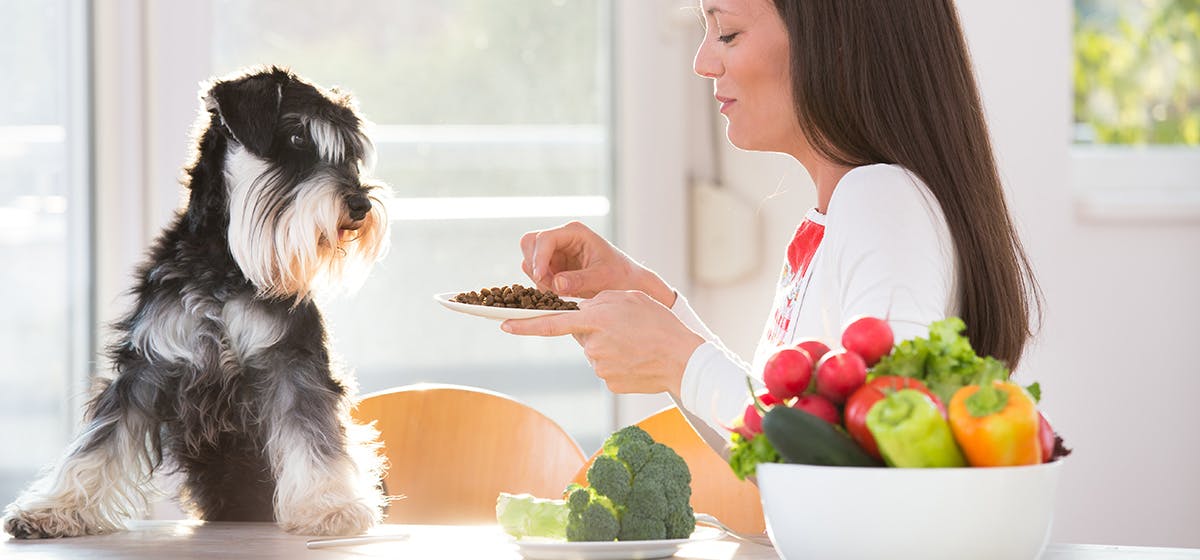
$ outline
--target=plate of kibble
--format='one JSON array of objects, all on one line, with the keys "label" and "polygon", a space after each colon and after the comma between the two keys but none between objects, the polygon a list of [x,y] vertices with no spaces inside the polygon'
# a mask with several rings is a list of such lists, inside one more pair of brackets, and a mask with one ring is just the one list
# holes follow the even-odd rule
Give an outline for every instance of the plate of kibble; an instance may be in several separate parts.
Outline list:
[{"label": "plate of kibble", "polygon": [[544,291],[515,284],[505,286],[483,288],[477,291],[437,293],[433,298],[447,308],[459,312],[498,320],[530,318],[578,310],[579,298],[561,297],[548,290]]}]

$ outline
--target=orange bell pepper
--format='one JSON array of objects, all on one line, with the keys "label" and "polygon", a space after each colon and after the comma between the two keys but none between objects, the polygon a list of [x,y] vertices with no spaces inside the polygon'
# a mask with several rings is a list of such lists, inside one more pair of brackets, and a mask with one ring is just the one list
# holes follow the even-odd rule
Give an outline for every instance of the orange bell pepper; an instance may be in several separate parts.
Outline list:
[{"label": "orange bell pepper", "polygon": [[1043,456],[1039,436],[1039,415],[1032,397],[1021,387],[1011,382],[997,380],[988,386],[968,385],[955,392],[948,408],[948,419],[956,440],[971,466],[1010,466],[1040,464]]}]

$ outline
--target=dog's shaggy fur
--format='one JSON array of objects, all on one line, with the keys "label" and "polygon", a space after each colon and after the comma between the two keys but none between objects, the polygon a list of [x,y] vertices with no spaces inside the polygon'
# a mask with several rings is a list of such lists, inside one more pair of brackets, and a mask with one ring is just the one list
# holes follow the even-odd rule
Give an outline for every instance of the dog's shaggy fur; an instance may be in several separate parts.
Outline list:
[{"label": "dog's shaggy fur", "polygon": [[154,471],[164,468],[182,473],[180,503],[195,516],[208,520],[276,521],[287,531],[303,534],[353,534],[379,521],[384,499],[378,486],[381,462],[373,430],[350,421],[353,383],[339,374],[332,363],[322,318],[312,296],[322,285],[343,286],[362,275],[387,250],[387,221],[380,198],[386,189],[366,182],[374,151],[349,95],[319,88],[280,68],[265,68],[213,82],[203,95],[204,107],[197,129],[194,161],[187,170],[188,203],[156,241],[139,271],[133,310],[116,325],[116,341],[108,348],[114,372],[97,379],[82,430],[63,456],[5,510],[3,529],[17,538],[61,537],[112,532],[146,509]]}]

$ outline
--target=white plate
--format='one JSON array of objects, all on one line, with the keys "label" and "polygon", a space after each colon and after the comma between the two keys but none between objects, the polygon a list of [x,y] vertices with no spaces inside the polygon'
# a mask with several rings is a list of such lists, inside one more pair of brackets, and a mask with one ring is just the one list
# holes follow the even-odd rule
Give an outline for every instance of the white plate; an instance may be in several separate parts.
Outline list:
[{"label": "white plate", "polygon": [[534,560],[566,559],[570,560],[647,559],[664,558],[672,556],[684,546],[696,542],[721,538],[725,533],[720,529],[709,527],[697,527],[689,539],[650,540],[642,541],[582,542],[569,542],[553,540],[516,540],[515,544],[524,558]]},{"label": "white plate", "polygon": [[[544,310],[496,307],[462,303],[453,301],[454,297],[463,292],[447,292],[433,295],[434,299],[442,305],[454,311],[497,320],[533,318],[571,311],[557,310]],[[572,301],[576,302],[583,301],[579,298],[563,297],[563,301]]]}]

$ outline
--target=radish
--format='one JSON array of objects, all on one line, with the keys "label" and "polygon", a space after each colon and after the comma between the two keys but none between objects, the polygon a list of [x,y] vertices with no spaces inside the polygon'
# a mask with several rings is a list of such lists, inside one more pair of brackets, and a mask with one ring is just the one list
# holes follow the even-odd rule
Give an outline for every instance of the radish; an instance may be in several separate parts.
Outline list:
[{"label": "radish", "polygon": [[797,348],[783,348],[775,353],[766,361],[763,371],[763,380],[768,390],[769,394],[779,400],[789,399],[797,396],[804,392],[809,385],[814,367],[814,362],[807,351]]},{"label": "radish", "polygon": [[867,366],[863,358],[856,353],[845,349],[841,349],[827,354],[819,363],[817,367],[816,380],[817,393],[827,398],[835,404],[842,404],[849,395],[865,383]]},{"label": "radish", "polygon": [[743,428],[746,432],[738,432],[748,439],[752,439],[756,435],[762,432],[762,416],[759,412],[754,403],[750,403],[746,408],[743,414]]},{"label": "radish", "polygon": [[[722,425],[725,429],[737,433],[747,440],[751,440],[759,433],[761,433],[761,426],[762,416],[758,411],[754,403],[750,402],[740,418],[736,418],[728,425]],[[763,407],[769,410],[771,406],[781,403],[782,401],[776,398],[766,391],[762,391],[756,395],[757,400],[763,405]]]},{"label": "radish", "polygon": [[791,404],[792,407],[809,413],[827,421],[832,424],[839,425],[839,414],[837,408],[829,399],[817,394],[806,394],[798,397],[795,402]]},{"label": "radish", "polygon": [[806,350],[809,354],[814,363],[819,362],[824,355],[831,349],[828,346],[819,340],[814,338],[806,338],[797,342],[794,346]]},{"label": "radish", "polygon": [[772,406],[783,401],[777,398],[766,391],[762,391],[756,395],[759,401],[764,407],[768,409]]},{"label": "radish", "polygon": [[890,353],[894,343],[893,331],[885,320],[867,316],[856,317],[843,331],[841,343],[844,348],[861,356],[867,367],[873,366],[884,356]]},{"label": "radish", "polygon": [[1041,449],[1041,459],[1043,463],[1049,462],[1053,455],[1056,439],[1056,435],[1053,429],[1044,415],[1039,410],[1039,429],[1038,436]]}]

